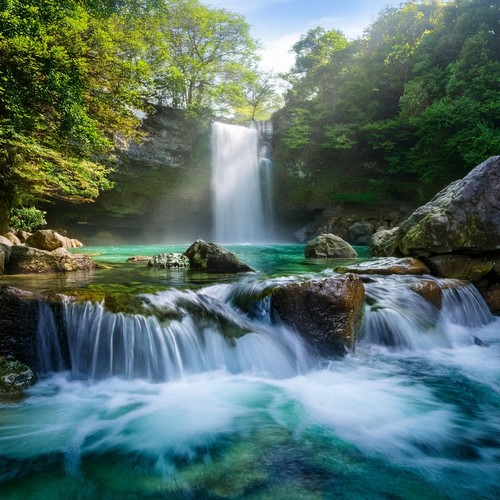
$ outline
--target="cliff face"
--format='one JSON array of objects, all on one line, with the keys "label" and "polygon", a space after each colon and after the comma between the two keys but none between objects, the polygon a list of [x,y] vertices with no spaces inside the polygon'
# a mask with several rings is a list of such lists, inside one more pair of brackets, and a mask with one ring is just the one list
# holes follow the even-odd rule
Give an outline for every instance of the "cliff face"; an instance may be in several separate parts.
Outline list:
[{"label": "cliff face", "polygon": [[148,242],[152,243],[190,241],[198,237],[210,238],[211,228],[210,181],[210,152],[209,129],[200,130],[200,126],[186,118],[182,111],[159,107],[156,113],[145,119],[143,125],[144,139],[139,143],[118,142],[117,164],[112,178],[115,183],[114,189],[104,193],[92,204],[76,205],[61,202],[47,207],[49,226],[64,228],[88,244],[103,244],[122,241],[131,243]]}]

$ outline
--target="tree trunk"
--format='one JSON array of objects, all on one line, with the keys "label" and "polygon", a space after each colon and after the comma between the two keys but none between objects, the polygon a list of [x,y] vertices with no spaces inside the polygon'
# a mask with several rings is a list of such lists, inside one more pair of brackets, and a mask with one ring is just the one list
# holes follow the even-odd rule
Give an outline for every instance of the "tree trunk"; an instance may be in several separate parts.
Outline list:
[{"label": "tree trunk", "polygon": [[9,228],[9,223],[10,213],[12,208],[13,202],[13,195],[9,191],[3,182],[0,182],[0,235],[1,235],[7,232]]}]

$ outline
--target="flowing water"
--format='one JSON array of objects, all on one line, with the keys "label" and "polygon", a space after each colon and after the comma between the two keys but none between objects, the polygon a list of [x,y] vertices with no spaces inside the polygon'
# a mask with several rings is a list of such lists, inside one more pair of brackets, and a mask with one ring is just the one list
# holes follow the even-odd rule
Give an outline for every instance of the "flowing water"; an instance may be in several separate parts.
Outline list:
[{"label": "flowing water", "polygon": [[[115,259],[137,252],[136,248],[86,249],[116,267],[83,279],[81,287],[119,285],[140,292],[141,313],[111,313],[99,303],[64,303],[63,316],[68,332],[68,346],[60,345],[51,308],[41,306],[39,332],[41,381],[20,401],[0,401],[0,498],[41,498],[304,499],[337,498],[494,499],[500,496],[500,319],[491,315],[474,287],[454,281],[439,282],[443,289],[443,305],[439,311],[410,289],[417,277],[371,277],[365,284],[367,298],[364,323],[355,352],[340,360],[317,358],[291,329],[272,323],[266,291],[280,283],[334,275],[332,262],[317,263],[303,259],[300,246],[234,247],[239,256],[261,272],[230,278],[143,269],[134,264],[121,268]],[[66,366],[61,353],[66,347],[71,357],[71,370]],[[137,288],[137,283],[155,284],[153,293]]]},{"label": "flowing water", "polygon": [[259,243],[268,239],[264,217],[264,203],[262,191],[259,165],[258,134],[257,129],[214,122],[212,126],[212,185],[214,212],[215,241],[219,243]]}]

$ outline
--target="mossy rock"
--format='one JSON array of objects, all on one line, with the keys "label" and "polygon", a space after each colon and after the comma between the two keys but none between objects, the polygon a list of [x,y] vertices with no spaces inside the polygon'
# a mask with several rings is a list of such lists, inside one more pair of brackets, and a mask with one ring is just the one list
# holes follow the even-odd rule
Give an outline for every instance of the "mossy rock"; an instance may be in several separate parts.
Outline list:
[{"label": "mossy rock", "polygon": [[35,384],[37,380],[36,374],[26,365],[12,358],[2,356],[0,359],[0,394],[14,394],[22,392]]}]

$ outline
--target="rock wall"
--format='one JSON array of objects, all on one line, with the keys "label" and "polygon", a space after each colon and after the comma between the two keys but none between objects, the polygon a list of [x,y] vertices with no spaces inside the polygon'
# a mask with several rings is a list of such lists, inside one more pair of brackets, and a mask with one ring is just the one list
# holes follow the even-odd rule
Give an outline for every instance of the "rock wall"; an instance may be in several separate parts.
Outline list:
[{"label": "rock wall", "polygon": [[204,127],[186,117],[182,111],[158,106],[155,113],[143,121],[144,139],[140,142],[127,142],[118,137],[117,142],[118,151],[112,179],[116,186],[111,190],[101,194],[95,203],[77,205],[60,202],[45,207],[49,226],[66,230],[88,244],[163,242],[189,241],[199,237],[210,237],[211,214],[210,177],[210,155],[209,126]]}]

